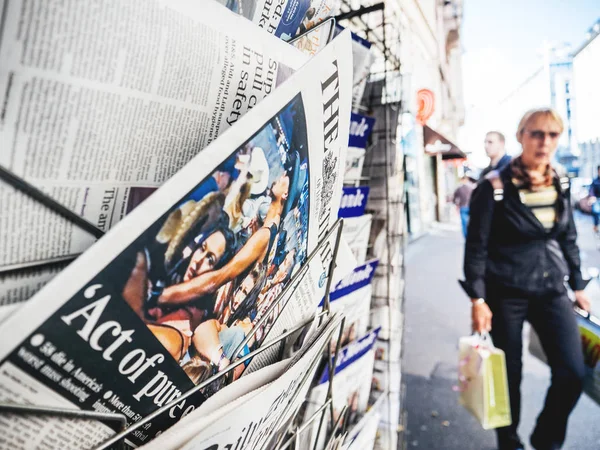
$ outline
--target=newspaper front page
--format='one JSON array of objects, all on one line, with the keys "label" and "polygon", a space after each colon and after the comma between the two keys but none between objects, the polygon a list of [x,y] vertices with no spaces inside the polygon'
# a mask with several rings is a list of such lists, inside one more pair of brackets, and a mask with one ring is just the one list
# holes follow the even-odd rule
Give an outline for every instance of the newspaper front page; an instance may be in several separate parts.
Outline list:
[{"label": "newspaper front page", "polygon": [[344,238],[349,244],[352,252],[358,264],[363,264],[366,260],[370,235],[372,216],[365,213],[369,192],[369,186],[363,186],[359,187],[344,187],[340,208],[338,216],[344,219],[344,227],[343,234]]},{"label": "newspaper front page", "polygon": [[381,416],[381,410],[383,403],[383,394],[375,401],[374,405],[370,405],[368,410],[358,423],[349,430],[343,445],[342,450],[373,450],[377,439],[378,429]]},{"label": "newspaper front page", "polygon": [[285,41],[289,41],[293,38],[306,32],[338,12],[341,4],[341,0],[217,0],[228,8],[250,20],[261,28]]},{"label": "newspaper front page", "polygon": [[[353,272],[348,275],[334,286],[331,292],[330,299],[330,307],[332,312],[343,312],[345,316],[345,323],[341,341],[341,345],[345,345],[366,333],[369,326],[369,315],[371,295],[371,283],[378,264],[378,260],[371,260],[355,268]],[[335,345],[334,341],[331,346]]]},{"label": "newspaper front page", "polygon": [[[361,104],[365,89],[370,73],[370,71],[374,56],[371,50],[371,43],[352,32],[353,48],[353,95],[352,104],[353,112],[359,112],[361,108]],[[336,33],[341,33],[344,29],[344,27],[337,25],[336,28]]]},{"label": "newspaper front page", "polygon": [[374,127],[375,119],[373,118],[354,113],[352,113],[351,120],[348,155],[346,162],[345,181],[348,183],[359,182],[363,179],[362,176],[363,167],[369,139]]},{"label": "newspaper front page", "polygon": [[211,423],[236,410],[238,407],[264,391],[271,383],[283,375],[290,365],[290,359],[286,359],[265,367],[241,380],[226,387],[210,398],[192,412],[184,417],[175,425],[147,444],[141,447],[145,450],[162,450],[179,448],[191,440],[203,429],[209,427]]},{"label": "newspaper front page", "polygon": [[[258,311],[280,293],[337,219],[350,112],[351,64],[350,35],[339,36],[304,67],[196,157],[0,325],[0,395],[4,401],[124,413],[132,424],[226,366],[235,358],[261,346],[257,337],[237,353],[237,349],[253,327]],[[0,425],[2,440],[18,449],[24,436],[15,423],[25,423],[33,445],[43,441],[49,448],[90,447],[112,431],[96,423],[89,422],[90,440],[82,440],[83,429],[49,417],[44,420],[8,416]],[[184,401],[169,414],[173,422],[221,386],[211,384],[211,391]],[[170,423],[157,423],[129,437],[134,444],[145,443]],[[212,184],[220,169],[233,166],[234,181],[226,188]],[[327,242],[317,252],[323,268],[330,263],[334,249]],[[49,430],[62,438],[48,440]]]},{"label": "newspaper front page", "polygon": [[[14,0],[6,3],[0,45],[0,102],[3,106],[0,122],[0,164],[22,177],[105,232],[147,197],[224,131],[234,124],[307,60],[306,56],[213,1],[195,2],[190,0],[102,2],[95,6],[87,2],[60,4],[42,1]],[[0,204],[7,213],[0,216],[0,268],[15,267],[81,253],[95,241],[93,237],[32,199],[0,182]],[[224,184],[232,174],[225,168],[215,181]]]}]

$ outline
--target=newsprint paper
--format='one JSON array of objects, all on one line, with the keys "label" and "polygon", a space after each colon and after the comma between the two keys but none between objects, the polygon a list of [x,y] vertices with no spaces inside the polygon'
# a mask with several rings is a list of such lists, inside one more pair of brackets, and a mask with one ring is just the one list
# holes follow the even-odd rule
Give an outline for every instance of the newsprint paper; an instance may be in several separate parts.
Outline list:
[{"label": "newsprint paper", "polygon": [[[105,232],[147,197],[218,136],[258,103],[307,60],[305,55],[213,1],[165,0],[60,3],[43,1],[10,0],[6,2],[0,34],[0,141],[2,145],[0,164],[22,177]],[[95,241],[93,237],[32,199],[0,182],[0,203],[3,213],[0,219],[0,271],[81,253]],[[215,183],[227,184],[233,169],[225,166],[215,177]],[[15,297],[20,291],[14,288],[0,297]]]},{"label": "newsprint paper", "polygon": [[[314,333],[295,358],[283,366],[284,362],[264,368],[241,380],[237,393],[246,395],[233,396],[227,391],[237,388],[235,383],[217,394],[175,426],[143,448],[147,450],[179,449],[192,450],[242,449],[253,450],[273,448],[272,441],[280,434],[281,429],[298,410],[305,398],[328,343],[339,328],[342,316],[334,315]],[[251,392],[251,386],[262,378],[264,385]],[[273,368],[277,368],[279,372],[276,379]],[[215,407],[209,408],[213,399]]]},{"label": "newsprint paper", "polygon": [[[132,424],[228,365],[231,360],[262,345],[257,336],[238,351],[260,312],[275,299],[337,219],[350,115],[351,69],[351,38],[345,33],[333,41],[300,70],[189,163],[0,325],[0,400],[24,404],[34,404],[123,413]],[[101,423],[76,424],[62,419],[7,416],[0,419],[0,447],[31,448],[43,441],[46,448],[89,448],[113,432]],[[129,437],[133,444],[146,443],[170,423],[155,422]],[[185,400],[168,414],[173,423],[204,400],[204,395]],[[212,184],[219,170],[232,166],[233,182],[226,189]],[[317,252],[323,268],[332,260],[333,248],[327,241]],[[316,308],[319,299],[304,298]]]},{"label": "newsprint paper", "polygon": [[[333,377],[332,398],[335,422],[339,419],[342,423],[340,428],[348,429],[356,425],[363,414],[367,410],[371,388],[371,378],[375,356],[373,348],[379,330],[375,329],[360,338],[353,341],[340,350],[336,364],[336,369]],[[317,385],[310,391],[307,410],[305,414],[306,418],[311,417],[321,405],[326,402],[329,388],[330,374],[326,366]],[[316,435],[319,425],[319,421],[315,421],[310,428],[310,437],[305,439],[300,448],[306,450],[315,448]],[[326,428],[328,432],[319,434],[316,449],[323,449],[327,441],[326,436],[331,433],[333,426],[327,414]],[[348,409],[346,415],[340,420],[340,415],[345,405]]]},{"label": "newsprint paper", "polygon": [[269,33],[281,38],[282,40],[287,41],[306,32],[338,12],[341,0],[217,0],[231,10],[244,16]]}]

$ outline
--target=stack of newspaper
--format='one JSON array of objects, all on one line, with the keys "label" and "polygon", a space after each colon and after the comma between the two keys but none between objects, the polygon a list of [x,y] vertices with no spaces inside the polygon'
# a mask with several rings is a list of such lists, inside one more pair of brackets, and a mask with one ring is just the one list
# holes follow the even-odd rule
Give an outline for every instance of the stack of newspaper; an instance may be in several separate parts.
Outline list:
[{"label": "stack of newspaper", "polygon": [[[349,32],[341,33],[326,46],[326,27],[313,30],[310,49],[302,38],[294,42],[301,51],[284,42],[325,19],[335,8],[334,4],[303,2],[301,20],[290,21],[299,10],[280,2],[227,2],[240,16],[213,1],[130,1],[77,5],[13,0],[4,3],[0,40],[1,166],[97,227],[94,235],[6,182],[0,180],[0,311],[0,400],[8,403],[121,415],[133,431],[124,438],[129,446],[154,445],[153,439],[185,417],[176,428],[162,436],[187,437],[159,448],[198,444],[200,449],[234,437],[231,423],[245,448],[259,448],[285,436],[286,427],[303,402],[324,349],[334,338],[342,317],[329,311],[323,326],[302,329],[287,342],[257,354],[285,332],[312,321],[329,284],[345,283],[341,277],[357,264],[348,247],[339,244],[335,230],[341,201],[352,104],[352,42]],[[0,415],[0,446],[11,448],[93,448],[116,434],[114,426],[100,421],[31,414]],[[253,397],[269,400],[259,418]],[[277,362],[286,352],[298,354],[292,361]]]}]

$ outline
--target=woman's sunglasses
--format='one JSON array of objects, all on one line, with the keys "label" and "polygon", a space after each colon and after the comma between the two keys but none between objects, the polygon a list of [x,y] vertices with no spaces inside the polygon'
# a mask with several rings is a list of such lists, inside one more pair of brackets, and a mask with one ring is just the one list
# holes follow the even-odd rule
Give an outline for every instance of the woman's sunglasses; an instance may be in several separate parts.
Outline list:
[{"label": "woman's sunglasses", "polygon": [[530,136],[532,138],[538,140],[544,140],[546,135],[548,135],[551,139],[555,140],[559,137],[561,133],[557,132],[545,132],[541,130],[527,130],[527,132]]}]

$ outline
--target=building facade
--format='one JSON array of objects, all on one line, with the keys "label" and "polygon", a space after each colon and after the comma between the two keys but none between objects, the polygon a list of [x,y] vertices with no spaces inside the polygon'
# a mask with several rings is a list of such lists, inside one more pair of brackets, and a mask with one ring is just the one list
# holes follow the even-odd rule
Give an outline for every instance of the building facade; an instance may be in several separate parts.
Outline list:
[{"label": "building facade", "polygon": [[[447,219],[447,195],[454,187],[447,182],[448,164],[445,159],[448,155],[446,150],[453,147],[452,142],[456,142],[458,131],[464,120],[464,105],[463,101],[460,38],[463,4],[462,0],[449,1],[431,0],[400,0],[400,34],[403,44],[401,50],[402,100],[403,104],[401,150],[405,154],[407,218],[409,231],[412,235],[418,235],[426,230],[433,221]],[[417,94],[421,89],[433,93],[432,115],[424,122],[417,120],[420,111]],[[426,142],[426,132],[431,138],[432,142]]]},{"label": "building facade", "polygon": [[600,164],[600,126],[599,122],[600,112],[600,18],[588,31],[587,38],[583,45],[573,55],[573,86],[576,97],[574,112],[576,123],[576,138],[580,156],[580,175],[589,178],[596,176],[597,168]]},{"label": "building facade", "polygon": [[518,122],[525,112],[533,108],[550,106],[557,110],[564,122],[565,130],[560,139],[557,157],[562,163],[572,164],[573,155],[577,156],[577,148],[575,134],[575,122],[573,111],[575,100],[573,86],[573,65],[570,46],[561,45],[557,47],[548,46],[544,48],[543,64],[499,103],[495,120],[497,129],[505,134],[507,140],[506,144],[509,153],[516,156],[520,151],[520,146],[517,141],[516,135]]}]

